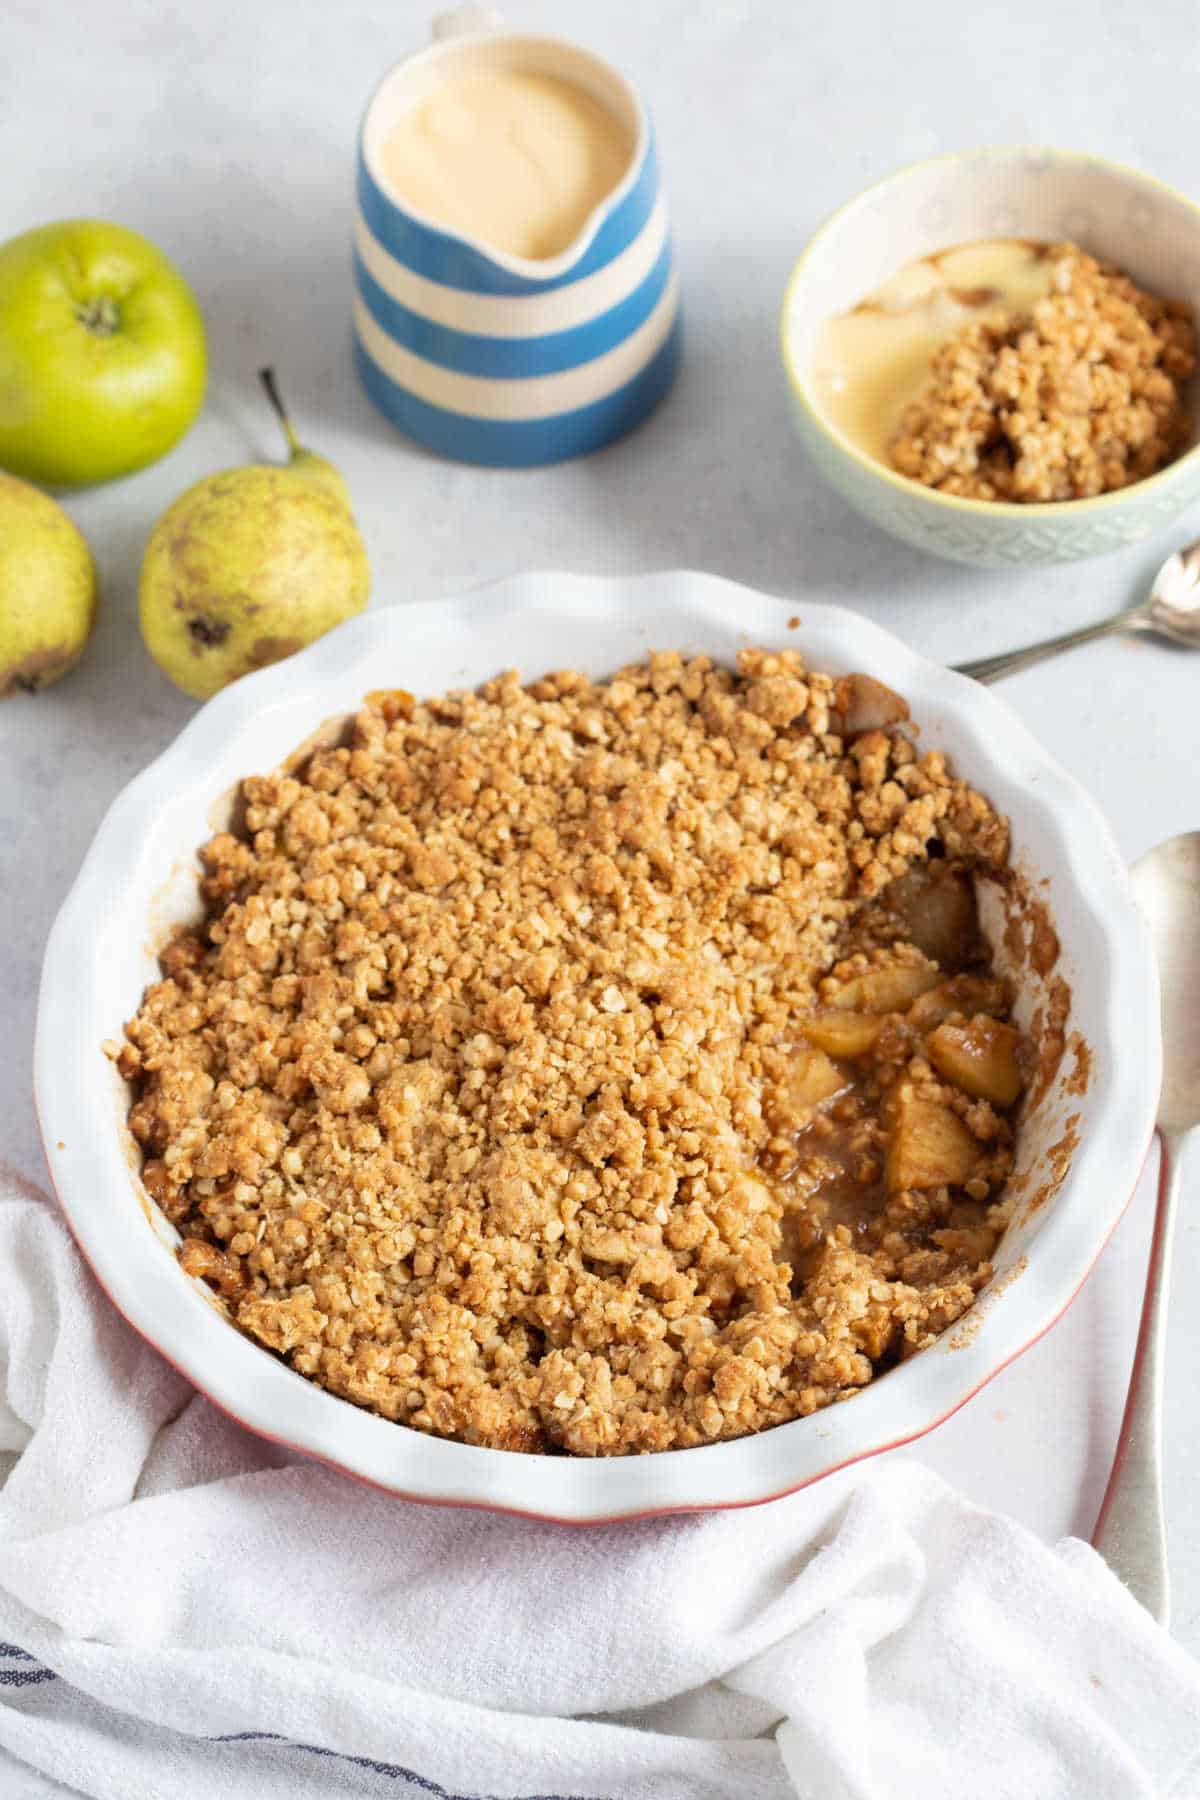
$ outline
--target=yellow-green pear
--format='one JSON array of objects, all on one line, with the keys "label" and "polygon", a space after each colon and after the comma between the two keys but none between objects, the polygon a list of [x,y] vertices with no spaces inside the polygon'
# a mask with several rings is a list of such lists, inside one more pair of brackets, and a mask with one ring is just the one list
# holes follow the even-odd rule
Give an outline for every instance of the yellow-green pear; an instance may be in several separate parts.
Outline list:
[{"label": "yellow-green pear", "polygon": [[77,662],[88,640],[95,617],[97,594],[95,567],[85,539],[61,507],[39,489],[11,475],[0,473],[0,700],[17,692],[33,692],[59,679]]},{"label": "yellow-green pear", "polygon": [[284,428],[290,453],[287,465],[247,465],[212,475],[183,493],[158,521],[146,549],[138,592],[141,627],[147,648],[164,673],[188,694],[204,699],[239,677],[293,653],[365,607],[370,585],[368,560],[342,476],[331,463],[299,444],[269,369],[260,377]]}]

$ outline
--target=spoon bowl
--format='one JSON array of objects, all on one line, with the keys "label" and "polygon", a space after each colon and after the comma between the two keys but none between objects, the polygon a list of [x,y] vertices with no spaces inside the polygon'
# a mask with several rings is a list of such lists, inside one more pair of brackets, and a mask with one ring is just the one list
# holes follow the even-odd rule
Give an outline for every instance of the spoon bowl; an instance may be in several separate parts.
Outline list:
[{"label": "spoon bowl", "polygon": [[1136,893],[1151,929],[1160,970],[1164,1048],[1164,1080],[1158,1115],[1159,1131],[1176,1137],[1200,1125],[1200,830],[1170,839],[1142,858],[1132,871]]},{"label": "spoon bowl", "polygon": [[[1144,608],[1150,629],[1175,643],[1191,648],[1200,647],[1200,542],[1190,545],[1168,557],[1159,570]],[[1171,840],[1175,844],[1185,840]]]},{"label": "spoon bowl", "polygon": [[1161,1143],[1159,1194],[1140,1329],[1127,1402],[1112,1471],[1093,1542],[1133,1594],[1165,1625],[1169,1617],[1169,1581],[1162,1483],[1162,1403],[1165,1368],[1165,1340],[1172,1242],[1179,1195],[1182,1154],[1189,1133],[1200,1124],[1200,831],[1174,837],[1146,854],[1133,869],[1134,888],[1151,930],[1160,976],[1164,1075],[1157,1120]]}]

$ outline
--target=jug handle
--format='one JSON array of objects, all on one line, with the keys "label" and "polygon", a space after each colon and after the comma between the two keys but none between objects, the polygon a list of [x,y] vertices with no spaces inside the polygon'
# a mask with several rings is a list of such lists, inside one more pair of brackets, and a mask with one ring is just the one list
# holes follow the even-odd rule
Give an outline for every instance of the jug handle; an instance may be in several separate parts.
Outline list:
[{"label": "jug handle", "polygon": [[492,33],[504,30],[507,25],[501,14],[492,7],[484,4],[468,3],[435,15],[432,26],[432,37],[436,42],[474,33]]}]

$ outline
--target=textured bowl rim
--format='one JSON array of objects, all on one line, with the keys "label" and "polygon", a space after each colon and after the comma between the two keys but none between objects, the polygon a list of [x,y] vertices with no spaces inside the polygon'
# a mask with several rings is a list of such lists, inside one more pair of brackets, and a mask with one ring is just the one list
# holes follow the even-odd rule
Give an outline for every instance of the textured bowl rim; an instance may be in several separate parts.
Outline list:
[{"label": "textured bowl rim", "polygon": [[917,172],[942,165],[1021,157],[1096,167],[1164,193],[1193,213],[1200,228],[1200,203],[1159,178],[1122,162],[1090,153],[1040,145],[983,145],[970,150],[945,153],[901,166],[849,198],[826,217],[809,238],[789,274],[782,299],[779,323],[779,343],[784,368],[793,396],[816,431],[867,475],[902,494],[954,514],[1014,522],[1091,517],[1152,492],[1160,493],[1200,461],[1200,441],[1156,473],[1120,489],[1086,499],[1049,502],[987,501],[942,493],[874,460],[828,419],[812,395],[807,373],[800,368],[789,335],[789,318],[813,251],[860,205]]},{"label": "textured bowl rim", "polygon": [[[49,936],[39,999],[34,1064],[36,1102],[50,1173],[66,1219],[102,1287],[132,1326],[219,1408],[256,1433],[403,1497],[579,1523],[751,1504],[775,1498],[933,1429],[1051,1327],[1082,1285],[1134,1191],[1152,1134],[1161,1074],[1157,977],[1149,935],[1115,844],[1095,804],[992,693],[916,654],[883,628],[841,607],[780,601],[715,576],[682,571],[616,578],[534,573],[487,585],[455,601],[425,601],[369,611],[289,660],[241,680],[206,704],[165,751],[117,797],[102,822]],[[215,799],[225,785],[212,774],[268,710],[288,719],[295,743],[328,716],[344,711],[347,684],[364,694],[421,634],[444,658],[449,686],[464,631],[543,617],[613,630],[613,667],[628,659],[639,619],[655,608],[678,628],[678,641],[728,638],[733,621],[742,641],[795,645],[831,667],[872,669],[905,692],[918,721],[925,706],[940,706],[971,750],[973,780],[1020,788],[1026,818],[1037,811],[1061,858],[1055,873],[1099,940],[1110,976],[1095,1051],[1090,1125],[1019,1281],[977,1307],[978,1329],[950,1348],[944,1339],[843,1405],[757,1435],[689,1450],[596,1460],[497,1451],[433,1438],[379,1418],[318,1388],[236,1331],[184,1276],[129,1197],[132,1174],[114,1117],[111,1071],[99,1049],[114,1027],[97,992],[96,919],[145,939],[145,913],[121,918],[148,827],[182,793]]]}]

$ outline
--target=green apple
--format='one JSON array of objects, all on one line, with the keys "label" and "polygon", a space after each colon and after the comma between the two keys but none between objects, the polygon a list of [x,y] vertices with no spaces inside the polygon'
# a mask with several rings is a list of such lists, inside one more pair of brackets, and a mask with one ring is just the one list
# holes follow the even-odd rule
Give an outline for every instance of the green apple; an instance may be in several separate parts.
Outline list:
[{"label": "green apple", "polygon": [[168,451],[190,426],[202,404],[207,370],[202,316],[189,287],[167,258],[139,234],[113,223],[86,219],[59,222],[30,230],[0,245],[0,468],[52,487],[75,487],[105,481],[145,466]]},{"label": "green apple", "polygon": [[42,491],[12,476],[0,473],[0,700],[18,692],[32,692],[57,680],[78,660],[89,637],[96,610],[96,573],[85,539],[59,505]]}]

